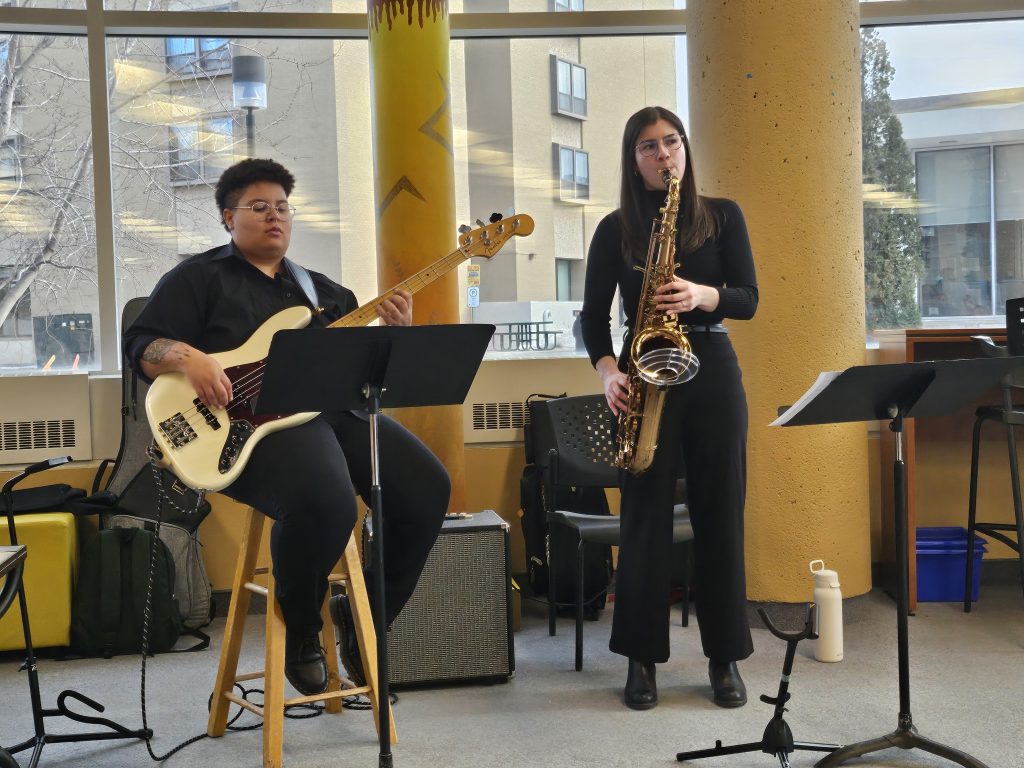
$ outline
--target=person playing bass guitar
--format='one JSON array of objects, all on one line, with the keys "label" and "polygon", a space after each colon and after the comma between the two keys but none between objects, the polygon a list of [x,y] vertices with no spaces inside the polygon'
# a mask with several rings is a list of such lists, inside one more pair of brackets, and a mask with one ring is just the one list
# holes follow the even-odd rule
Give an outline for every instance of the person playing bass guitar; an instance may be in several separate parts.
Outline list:
[{"label": "person playing bass guitar", "polygon": [[[288,202],[296,181],[287,169],[271,159],[246,159],[227,169],[216,184],[215,201],[231,241],[185,260],[163,275],[135,323],[125,333],[125,353],[133,368],[149,381],[168,373],[184,375],[204,407],[225,409],[236,398],[245,397],[212,354],[239,347],[270,317],[287,308],[304,305],[314,310],[310,327],[324,327],[358,307],[354,293],[320,273],[302,269],[286,259],[296,209]],[[369,418],[362,412],[326,412],[295,426],[272,432],[256,443],[239,475],[221,493],[255,508],[274,520],[270,546],[278,600],[286,623],[285,675],[304,696],[324,691],[327,685],[327,667],[319,639],[321,606],[327,591],[327,577],[342,553],[355,524],[358,511],[353,490],[370,503]],[[388,546],[384,569],[387,626],[391,624],[411,595],[442,524],[450,496],[450,478],[440,461],[418,438],[390,418],[379,419],[384,516]],[[332,597],[331,612],[339,625],[341,662],[357,686],[365,683],[346,596]],[[399,288],[377,305],[377,314],[386,325],[411,325],[412,293]]]}]

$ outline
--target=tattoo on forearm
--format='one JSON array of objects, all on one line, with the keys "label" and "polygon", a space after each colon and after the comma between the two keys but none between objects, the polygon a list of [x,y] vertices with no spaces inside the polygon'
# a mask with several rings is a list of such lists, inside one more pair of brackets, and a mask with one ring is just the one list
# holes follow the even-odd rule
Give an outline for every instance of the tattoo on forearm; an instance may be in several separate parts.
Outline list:
[{"label": "tattoo on forearm", "polygon": [[[156,339],[147,346],[142,356],[142,360],[154,364],[160,364],[168,361],[167,358],[168,353],[177,342],[169,339]],[[179,361],[189,356],[187,348],[176,351],[175,356]]]}]

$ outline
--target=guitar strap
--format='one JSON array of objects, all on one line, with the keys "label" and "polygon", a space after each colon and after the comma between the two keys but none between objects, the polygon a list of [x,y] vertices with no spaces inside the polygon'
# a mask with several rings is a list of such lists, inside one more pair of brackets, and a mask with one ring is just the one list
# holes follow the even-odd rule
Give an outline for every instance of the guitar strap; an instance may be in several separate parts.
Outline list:
[{"label": "guitar strap", "polygon": [[318,314],[322,309],[319,304],[318,298],[315,286],[309,273],[305,268],[285,257],[284,262],[293,280],[299,285],[306,297],[314,313]]}]

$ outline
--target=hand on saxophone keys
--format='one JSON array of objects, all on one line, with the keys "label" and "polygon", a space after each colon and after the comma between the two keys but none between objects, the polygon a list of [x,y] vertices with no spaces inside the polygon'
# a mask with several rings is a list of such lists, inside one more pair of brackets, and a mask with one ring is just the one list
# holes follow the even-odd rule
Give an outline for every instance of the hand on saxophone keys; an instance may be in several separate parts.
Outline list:
[{"label": "hand on saxophone keys", "polygon": [[656,310],[676,314],[688,312],[698,309],[706,311],[712,311],[717,308],[720,296],[719,291],[714,287],[697,284],[677,277],[655,289]]},{"label": "hand on saxophone keys", "polygon": [[619,370],[615,357],[607,356],[598,360],[595,367],[601,377],[606,398],[610,409],[616,416],[628,410],[628,400],[629,380],[627,375]]}]

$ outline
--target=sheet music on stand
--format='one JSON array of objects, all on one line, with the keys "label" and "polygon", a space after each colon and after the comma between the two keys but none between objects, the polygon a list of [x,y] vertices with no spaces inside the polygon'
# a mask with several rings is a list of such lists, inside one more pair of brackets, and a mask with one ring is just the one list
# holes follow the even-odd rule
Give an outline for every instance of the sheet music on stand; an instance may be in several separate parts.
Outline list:
[{"label": "sheet music on stand", "polygon": [[812,385],[794,404],[790,406],[773,421],[768,426],[784,426],[803,410],[807,404],[814,400],[830,383],[843,373],[842,371],[824,371],[819,374],[816,380]]}]

